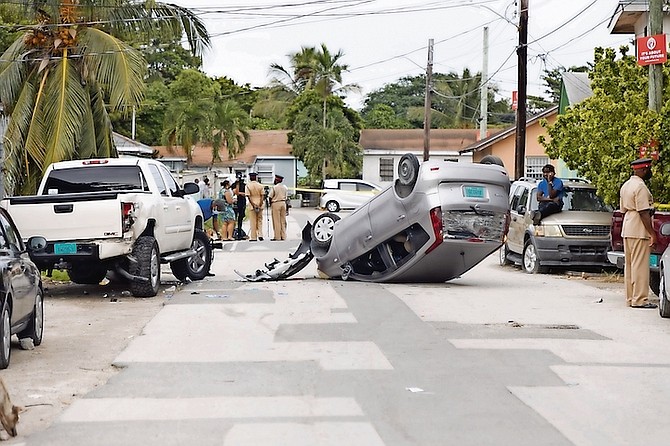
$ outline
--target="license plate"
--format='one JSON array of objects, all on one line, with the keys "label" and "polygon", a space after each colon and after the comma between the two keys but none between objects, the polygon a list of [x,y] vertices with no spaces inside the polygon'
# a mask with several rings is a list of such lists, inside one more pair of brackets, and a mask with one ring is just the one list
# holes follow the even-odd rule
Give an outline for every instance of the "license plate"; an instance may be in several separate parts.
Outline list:
[{"label": "license plate", "polygon": [[463,189],[463,193],[464,197],[469,198],[485,198],[485,188],[481,186],[464,186]]},{"label": "license plate", "polygon": [[659,265],[659,255],[657,254],[651,254],[649,260],[649,266],[652,267],[658,267]]},{"label": "license plate", "polygon": [[77,246],[76,243],[55,243],[54,246],[54,254],[76,254],[77,250]]}]

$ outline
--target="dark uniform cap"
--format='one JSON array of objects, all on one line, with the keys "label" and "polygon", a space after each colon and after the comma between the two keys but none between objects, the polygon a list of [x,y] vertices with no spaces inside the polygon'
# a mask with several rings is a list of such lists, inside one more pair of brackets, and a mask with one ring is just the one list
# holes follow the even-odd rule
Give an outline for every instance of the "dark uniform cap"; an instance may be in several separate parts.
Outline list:
[{"label": "dark uniform cap", "polygon": [[641,158],[643,159],[638,159],[631,162],[630,164],[633,169],[638,169],[651,167],[652,161],[651,159],[647,158]]},{"label": "dark uniform cap", "polygon": [[255,172],[250,172],[249,174],[249,178],[253,180],[253,179],[257,178],[257,173]]},{"label": "dark uniform cap", "polygon": [[280,175],[275,175],[275,180],[280,182],[283,181],[284,177]]}]

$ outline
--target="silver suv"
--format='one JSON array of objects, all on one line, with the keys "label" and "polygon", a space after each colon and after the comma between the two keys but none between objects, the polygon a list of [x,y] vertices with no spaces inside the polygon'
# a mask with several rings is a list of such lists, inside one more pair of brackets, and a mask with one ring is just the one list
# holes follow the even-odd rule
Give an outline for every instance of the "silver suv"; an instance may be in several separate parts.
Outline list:
[{"label": "silver suv", "polygon": [[540,180],[523,178],[512,184],[510,191],[510,224],[506,242],[500,249],[500,264],[520,263],[525,271],[529,273],[545,272],[551,267],[609,267],[607,252],[609,245],[609,235],[612,217],[612,208],[604,203],[596,194],[596,187],[585,179],[562,179],[565,190],[564,205],[561,212],[546,217],[537,225],[533,224],[532,216],[534,211],[538,209],[537,186]]}]

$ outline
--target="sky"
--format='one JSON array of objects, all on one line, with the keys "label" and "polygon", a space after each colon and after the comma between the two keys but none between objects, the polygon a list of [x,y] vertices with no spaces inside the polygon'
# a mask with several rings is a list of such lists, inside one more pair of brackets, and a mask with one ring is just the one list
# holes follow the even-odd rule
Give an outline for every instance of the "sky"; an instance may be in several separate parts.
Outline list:
[{"label": "sky", "polygon": [[[517,89],[517,60],[519,1],[509,0],[234,0],[230,3],[213,0],[172,0],[177,4],[187,7],[203,19],[212,38],[212,47],[203,54],[204,71],[211,76],[227,76],[237,83],[260,87],[268,85],[271,79],[269,67],[273,62],[289,68],[289,54],[299,52],[302,46],[319,47],[323,42],[332,54],[342,50],[341,64],[347,64],[350,70],[343,74],[343,83],[360,85],[360,93],[350,93],[346,100],[349,106],[360,109],[367,94],[403,77],[420,75],[426,72],[429,38],[434,40],[433,73],[461,72],[466,68],[475,73],[483,68],[483,28],[488,27],[489,43],[488,76],[497,87],[501,97],[511,98],[511,92]],[[610,34],[608,25],[619,0],[529,0],[528,43],[528,94],[547,96],[541,77],[542,70],[583,65],[593,60],[593,49],[599,46],[617,48],[630,42],[632,36]]]}]

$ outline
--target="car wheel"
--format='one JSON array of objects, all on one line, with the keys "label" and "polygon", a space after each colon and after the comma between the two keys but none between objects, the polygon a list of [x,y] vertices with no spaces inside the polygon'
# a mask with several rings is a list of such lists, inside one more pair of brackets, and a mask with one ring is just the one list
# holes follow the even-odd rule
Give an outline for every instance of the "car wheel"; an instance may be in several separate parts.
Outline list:
[{"label": "car wheel", "polygon": [[650,287],[656,296],[660,296],[659,291],[660,293],[660,281],[661,283],[660,273],[650,272]]},{"label": "car wheel", "polygon": [[157,294],[160,283],[160,265],[158,247],[155,238],[151,236],[140,236],[136,242],[133,248],[129,269],[130,274],[147,280],[132,280],[130,286],[132,294],[137,297],[152,297]]},{"label": "car wheel", "polygon": [[512,264],[512,263],[507,257],[509,251],[506,245],[506,243],[505,243],[500,247],[499,252],[499,265],[504,266]]},{"label": "car wheel", "polygon": [[398,176],[399,182],[402,186],[406,186],[413,187],[416,182],[418,177],[419,163],[418,159],[415,155],[411,153],[407,153],[401,157],[398,166]]},{"label": "car wheel", "polygon": [[546,268],[540,266],[540,264],[537,253],[537,249],[534,243],[530,240],[528,240],[524,248],[522,259],[522,264],[524,271],[530,274],[542,273],[546,271]]},{"label": "car wheel", "polygon": [[78,284],[97,284],[105,278],[107,271],[106,267],[98,265],[78,264],[72,264],[68,269],[68,275],[71,281]]},{"label": "car wheel", "polygon": [[317,247],[325,249],[329,248],[333,235],[335,223],[340,219],[337,215],[330,213],[323,213],[317,217],[312,226],[311,232],[312,242]]},{"label": "car wheel", "polygon": [[5,303],[2,310],[2,314],[0,316],[0,369],[5,369],[9,366],[11,354],[11,325],[10,320],[9,305]]},{"label": "car wheel", "polygon": [[334,201],[328,201],[326,204],[325,208],[330,212],[338,212],[340,209],[338,202]]},{"label": "car wheel", "polygon": [[659,301],[659,313],[661,317],[666,318],[670,318],[670,303],[668,300],[667,290],[665,282],[665,274],[662,266],[660,271],[659,290],[659,295],[658,293]]},{"label": "car wheel", "polygon": [[19,339],[29,338],[32,339],[34,346],[38,346],[41,344],[43,336],[44,320],[44,315],[43,294],[42,289],[38,287],[38,291],[35,299],[35,303],[29,324],[27,328],[19,333],[18,334]]},{"label": "car wheel", "polygon": [[191,248],[195,253],[191,257],[177,260],[171,263],[170,266],[174,276],[183,283],[187,277],[194,281],[204,279],[209,271],[211,265],[212,257],[211,246],[209,238],[204,231],[198,229],[194,231],[194,236]]},{"label": "car wheel", "polygon": [[486,155],[481,159],[480,164],[492,164],[504,167],[504,164],[501,158],[497,156],[493,155]]}]

